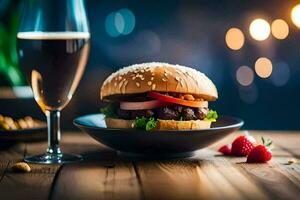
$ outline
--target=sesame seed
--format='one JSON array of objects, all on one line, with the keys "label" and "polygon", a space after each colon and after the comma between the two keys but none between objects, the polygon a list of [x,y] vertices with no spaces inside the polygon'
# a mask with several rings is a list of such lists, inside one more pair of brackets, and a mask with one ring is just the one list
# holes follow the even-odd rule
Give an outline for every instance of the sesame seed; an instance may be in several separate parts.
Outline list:
[{"label": "sesame seed", "polygon": [[179,77],[175,77],[176,82],[177,81],[180,81],[180,78]]},{"label": "sesame seed", "polygon": [[136,86],[139,87],[140,87],[140,83],[136,82]]},{"label": "sesame seed", "polygon": [[120,80],[123,78],[120,76],[117,78]]},{"label": "sesame seed", "polygon": [[119,88],[120,90],[123,84],[123,82],[120,82],[119,84]]},{"label": "sesame seed", "polygon": [[142,68],[141,73],[144,73],[144,70]]},{"label": "sesame seed", "polygon": [[146,83],[150,86],[152,83],[153,82],[149,81]]},{"label": "sesame seed", "polygon": [[121,89],[121,93],[124,94],[126,90],[126,87],[128,83],[128,81],[126,80],[123,85]]},{"label": "sesame seed", "polygon": [[116,87],[117,86],[117,82],[114,82],[114,86]]},{"label": "sesame seed", "polygon": [[156,84],[153,84],[152,86],[152,90],[155,90],[156,86]]},{"label": "sesame seed", "polygon": [[136,78],[136,76],[132,77],[132,80],[135,80]]},{"label": "sesame seed", "polygon": [[151,77],[151,80],[154,80],[154,77]]},{"label": "sesame seed", "polygon": [[141,76],[141,80],[144,80],[146,78],[142,77]]},{"label": "sesame seed", "polygon": [[168,81],[166,79],[162,78],[162,81],[164,82]]}]

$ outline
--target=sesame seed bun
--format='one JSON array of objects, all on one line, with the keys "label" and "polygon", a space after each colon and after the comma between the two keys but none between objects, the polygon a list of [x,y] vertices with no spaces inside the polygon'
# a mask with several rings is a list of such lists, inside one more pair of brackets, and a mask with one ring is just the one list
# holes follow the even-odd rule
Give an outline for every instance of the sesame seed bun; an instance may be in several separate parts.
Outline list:
[{"label": "sesame seed bun", "polygon": [[149,92],[150,91],[180,93],[187,94],[191,94],[198,98],[209,101],[217,100],[218,96],[217,89],[211,80],[204,74],[192,68],[183,66],[157,62],[153,62],[151,63],[137,64],[122,68],[109,76],[104,82],[101,88],[100,95],[100,99],[109,99],[110,96],[117,95],[125,95]]},{"label": "sesame seed bun", "polygon": [[[195,130],[206,129],[210,128],[211,124],[211,122],[210,121],[200,120],[178,121],[174,120],[164,120],[158,119],[157,123],[158,121],[157,127],[153,130]],[[129,129],[134,128],[134,120],[115,119],[113,118],[105,118],[106,126],[109,128],[125,128]]]}]

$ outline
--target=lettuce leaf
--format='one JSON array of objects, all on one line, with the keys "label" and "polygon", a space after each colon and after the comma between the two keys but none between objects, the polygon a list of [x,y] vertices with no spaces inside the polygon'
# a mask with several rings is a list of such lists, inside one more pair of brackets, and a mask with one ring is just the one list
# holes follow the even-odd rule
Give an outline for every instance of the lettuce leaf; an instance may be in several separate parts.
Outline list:
[{"label": "lettuce leaf", "polygon": [[115,106],[111,103],[112,104],[108,104],[107,106],[100,109],[100,112],[106,116],[104,117],[111,118],[118,118],[117,114],[115,112]]},{"label": "lettuce leaf", "polygon": [[137,117],[135,120],[135,128],[141,129],[145,129],[147,124],[147,119],[144,117]]},{"label": "lettuce leaf", "polygon": [[157,120],[153,119],[155,118],[150,118],[147,123],[146,126],[146,131],[150,131],[156,128],[157,124]]},{"label": "lettuce leaf", "polygon": [[210,110],[207,115],[204,119],[206,121],[216,122],[216,121],[218,117],[218,115],[216,111],[212,110]]},{"label": "lettuce leaf", "polygon": [[157,120],[154,118],[137,117],[135,120],[135,127],[139,129],[144,129],[142,130],[150,131],[156,128],[157,124]]}]

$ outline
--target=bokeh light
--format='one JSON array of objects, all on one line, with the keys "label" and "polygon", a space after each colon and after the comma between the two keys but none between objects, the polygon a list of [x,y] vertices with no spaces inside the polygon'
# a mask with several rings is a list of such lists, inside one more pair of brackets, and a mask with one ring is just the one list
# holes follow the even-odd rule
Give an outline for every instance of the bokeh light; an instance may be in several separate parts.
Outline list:
[{"label": "bokeh light", "polygon": [[114,12],[110,13],[106,18],[105,23],[105,28],[107,33],[112,37],[116,37],[120,35],[120,33],[117,29],[115,23],[115,17],[116,13]]},{"label": "bokeh light", "polygon": [[255,40],[262,41],[268,38],[270,34],[270,26],[268,22],[266,20],[262,19],[256,19],[251,22],[249,29],[250,34]]},{"label": "bokeh light", "polygon": [[283,62],[279,62],[274,65],[274,67],[273,72],[270,78],[271,78],[272,81],[274,85],[280,87],[286,85],[290,77],[290,69],[287,63]]},{"label": "bokeh light", "polygon": [[32,98],[34,97],[33,94],[32,90],[30,86],[16,86],[12,88],[14,93],[16,97],[23,98]]},{"label": "bokeh light", "polygon": [[255,71],[258,76],[262,78],[267,78],[272,74],[272,70],[273,68],[271,60],[267,59],[269,58],[262,57],[260,59],[259,57],[255,63]]},{"label": "bokeh light", "polygon": [[18,69],[12,66],[8,66],[7,69],[7,74],[9,78],[9,79],[12,83],[14,85],[21,85],[22,82],[21,77],[22,77],[20,73],[21,73]]},{"label": "bokeh light", "polygon": [[288,24],[283,20],[281,19],[277,19],[272,22],[271,27],[272,34],[275,38],[280,40],[284,39],[288,36],[289,32],[289,28]]},{"label": "bokeh light", "polygon": [[125,8],[118,11],[118,13],[123,17],[124,23],[124,27],[121,31],[121,34],[126,35],[130,34],[133,30],[135,26],[135,15],[128,9]]},{"label": "bokeh light", "polygon": [[299,28],[300,28],[300,4],[296,5],[292,10],[291,14],[291,18],[294,24]]},{"label": "bokeh light", "polygon": [[116,29],[118,33],[122,34],[123,31],[125,26],[125,21],[122,15],[118,12],[116,12],[114,16],[114,24]]},{"label": "bokeh light", "polygon": [[115,12],[113,12],[108,15],[105,21],[105,28],[107,33],[112,37],[117,37],[121,35],[126,35],[130,34],[133,30],[135,26],[135,17],[133,13],[128,9],[125,9],[125,8]]},{"label": "bokeh light", "polygon": [[241,68],[240,66],[236,72],[236,79],[240,85],[241,84],[243,86],[247,86],[251,85],[254,79],[254,73],[252,69],[250,67],[246,66],[241,66]]},{"label": "bokeh light", "polygon": [[226,43],[229,48],[233,50],[238,50],[242,48],[244,44],[245,39],[244,36],[243,32],[239,29],[237,28],[230,28],[227,32],[225,38]]}]

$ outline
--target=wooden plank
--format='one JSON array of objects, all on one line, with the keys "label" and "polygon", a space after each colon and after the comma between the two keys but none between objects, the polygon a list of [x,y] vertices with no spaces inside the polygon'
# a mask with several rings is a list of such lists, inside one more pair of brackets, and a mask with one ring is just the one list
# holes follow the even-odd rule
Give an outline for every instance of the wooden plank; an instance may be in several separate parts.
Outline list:
[{"label": "wooden plank", "polygon": [[9,165],[9,161],[4,161],[0,162],[0,184],[7,170]]},{"label": "wooden plank", "polygon": [[[300,150],[299,146],[300,136],[298,132],[274,131],[252,131],[252,133],[255,137],[258,142],[261,136],[263,136],[271,139],[274,144],[272,149],[273,159],[269,162],[269,166],[277,172],[281,174],[276,177],[282,177],[281,183],[284,183],[286,188],[288,191],[288,197],[292,198],[300,193],[300,164],[299,160]],[[292,159],[297,162],[289,166],[288,161]],[[281,191],[275,191],[275,195],[276,194],[280,195]]]},{"label": "wooden plank", "polygon": [[134,169],[130,162],[124,162],[112,161],[117,159],[117,154],[113,150],[103,146],[85,134],[68,134],[64,137],[65,141],[62,149],[66,152],[78,153],[84,156],[84,162],[75,164],[64,165],[57,176],[53,190],[51,195],[51,199],[134,199],[140,199],[140,189]]},{"label": "wooden plank", "polygon": [[256,186],[254,181],[243,174],[223,158],[218,157],[214,157],[215,152],[208,150],[200,150],[197,156],[191,159],[155,162],[137,162],[137,169],[141,182],[145,199],[252,199],[250,198],[268,199],[262,190]]},{"label": "wooden plank", "polygon": [[209,191],[213,191],[213,185],[206,176],[201,177],[201,180],[200,180],[197,169],[197,163],[191,161],[177,160],[172,161],[148,162],[137,162],[136,165],[137,172],[139,176],[143,191],[144,199],[194,199],[207,197],[200,191],[204,190]]},{"label": "wooden plank", "polygon": [[298,190],[300,190],[300,160],[295,158],[292,158],[296,160],[296,163],[292,164],[287,164],[287,161],[290,160],[285,157],[278,157],[272,161],[274,168],[278,170],[283,174],[292,182],[298,187]]},{"label": "wooden plank", "polygon": [[[211,168],[214,168],[214,173],[211,173],[211,179],[216,183],[215,187],[222,190],[224,189],[223,185],[226,184],[219,181],[223,176],[223,180],[224,179],[230,184],[237,190],[241,193],[243,198],[250,199],[268,199],[268,195],[259,187],[257,185],[255,181],[250,177],[240,171],[237,167],[235,163],[241,163],[243,158],[233,158],[238,159],[234,162],[232,162],[230,157],[225,157],[220,155],[214,151],[207,149],[199,151],[198,155],[196,159],[200,160],[199,163],[201,167],[204,171],[212,171]],[[214,178],[214,176],[222,177],[218,178]],[[231,195],[227,195],[230,200]]]},{"label": "wooden plank", "polygon": [[[293,150],[297,147],[294,140],[299,139],[299,135],[292,133],[283,133],[279,132],[275,133],[257,132],[251,132],[258,142],[261,136],[267,137],[273,140],[275,144],[272,150],[273,158],[269,163],[265,164],[249,164],[245,163],[246,158],[234,158],[226,157],[227,160],[233,164],[235,164],[240,171],[255,180],[256,184],[268,193],[269,196],[276,199],[295,199],[299,197],[300,191],[299,178],[300,180],[299,166],[299,162],[291,166],[287,165],[288,160],[292,158],[297,159],[288,151],[285,149]],[[235,138],[237,134],[234,134],[219,142],[212,147],[215,150],[223,144],[230,143]],[[277,145],[278,143],[282,145],[287,148],[283,149]],[[293,140],[293,142],[289,143],[290,140]]]},{"label": "wooden plank", "polygon": [[66,132],[66,133],[62,135],[62,151],[66,153],[81,154],[86,161],[97,161],[110,159],[109,160],[116,158],[117,156],[115,151],[101,144],[86,134],[81,132]]},{"label": "wooden plank", "polygon": [[52,199],[73,199],[77,200],[94,199],[115,200],[122,199],[126,200],[127,199],[133,200],[137,199],[141,199],[141,194],[139,184],[135,172],[131,163],[122,162],[122,163],[101,162],[97,162],[86,162],[84,163],[67,165],[62,168],[60,172],[52,194]]},{"label": "wooden plank", "polygon": [[13,145],[1,148],[0,153],[0,162],[14,161],[18,161],[23,159],[25,150],[25,146],[27,146],[23,143],[18,143]]},{"label": "wooden plank", "polygon": [[53,178],[54,178],[55,174],[59,167],[59,165],[47,165],[29,164],[31,168],[31,173],[15,173],[11,171],[11,166],[16,162],[22,160],[24,156],[36,154],[45,151],[46,142],[36,142],[32,143],[24,144],[24,153],[20,155],[18,160],[11,161],[6,172],[3,177],[2,181],[0,183],[0,190],[1,198],[6,199],[20,199],[21,197],[25,197],[29,199],[48,199],[49,194]]},{"label": "wooden plank", "polygon": [[[58,170],[60,166],[58,165],[38,165],[30,164],[32,172],[25,174],[21,174],[13,173],[8,170],[3,176],[2,180],[0,184],[0,192],[5,192],[5,199],[13,199],[25,196],[30,199],[47,199],[51,194],[52,184],[56,184],[55,182],[53,183],[55,175]],[[99,159],[99,155],[104,155],[96,151],[103,148],[95,142],[91,138],[84,134],[74,134],[66,133],[62,139],[62,148],[69,152],[82,154],[86,154],[88,158],[91,158],[95,160]],[[47,147],[47,142],[45,141],[43,142],[39,142],[24,144],[20,144],[9,149],[7,151],[1,152],[2,156],[6,160],[12,160],[9,164],[8,169],[16,162],[22,160],[24,156],[29,156],[44,153]],[[108,150],[109,154],[105,157],[111,156],[111,150]],[[94,152],[96,154],[91,154]]]},{"label": "wooden plank", "polygon": [[[16,173],[9,171],[6,172],[0,184],[0,188],[1,198],[6,199],[19,199],[25,197],[28,199],[48,199],[48,197],[52,181],[58,166],[40,165],[36,165],[30,164],[32,171],[29,173]],[[13,163],[11,163],[9,167],[10,168]]]},{"label": "wooden plank", "polygon": [[17,143],[19,144],[8,144],[10,145],[5,144],[1,145],[0,156],[0,189],[1,199],[7,199],[5,196],[6,192],[5,188],[6,182],[5,180],[7,175],[8,175],[11,163],[13,163],[22,160],[22,159],[24,155],[25,144],[21,143]]},{"label": "wooden plank", "polygon": [[300,191],[297,185],[296,185],[292,182],[282,173],[278,170],[271,167],[270,165],[266,164],[247,164],[241,163],[240,167],[251,175],[261,187],[276,199],[296,199],[300,196]]},{"label": "wooden plank", "polygon": [[0,155],[0,184],[2,180],[7,172],[9,168],[9,164],[23,159],[24,153],[25,145],[21,143],[17,144],[11,145],[8,146],[4,145],[1,146]]},{"label": "wooden plank", "polygon": [[[257,187],[264,191],[271,199],[295,199],[299,194],[300,190],[299,185],[298,186],[295,180],[294,182],[290,175],[289,175],[284,171],[274,165],[274,162],[278,162],[278,158],[275,156],[271,162],[264,164],[251,164],[245,163],[245,158],[223,157],[223,159],[228,161],[234,166],[236,170],[243,174],[243,176],[251,179]],[[221,172],[227,175],[226,168],[222,167]],[[238,178],[236,187],[238,187],[240,181]],[[218,162],[219,158],[213,160],[214,163]],[[230,179],[235,179],[235,176],[230,176]],[[223,162],[220,167],[225,165]],[[258,193],[254,193],[256,197]],[[297,175],[299,178],[299,173]]]},{"label": "wooden plank", "polygon": [[[282,149],[279,145],[278,147],[277,142],[272,150],[273,156],[273,160],[272,158],[271,163],[273,168],[278,170],[283,174],[300,189],[300,160],[291,153],[285,149]],[[290,164],[288,162],[289,160],[293,160],[296,162],[292,164]]]},{"label": "wooden plank", "polygon": [[[211,149],[206,149],[199,151],[196,157],[189,159],[162,161],[138,161],[132,166],[131,162],[119,161],[115,152],[108,148],[102,146],[85,134],[63,134],[63,149],[67,152],[83,154],[86,159],[83,163],[66,165],[56,174],[59,166],[31,165],[34,172],[27,174],[16,174],[9,171],[11,164],[21,159],[24,154],[29,155],[44,152],[46,148],[46,143],[31,143],[26,146],[24,144],[18,145],[5,151],[0,151],[0,189],[1,199],[13,199],[23,197],[30,199],[46,199],[50,196],[53,199],[177,199],[195,199],[199,198],[210,199],[276,199],[280,198],[293,199],[299,197],[300,169],[299,162],[292,165],[286,165],[288,160],[297,156],[298,149],[297,142],[300,137],[293,133],[277,134],[265,134],[275,141],[275,147],[273,151],[274,159],[268,164],[245,164],[245,158],[226,157],[222,156],[215,151],[220,145],[232,140],[237,135],[232,135],[215,145]],[[262,132],[256,132],[255,136],[263,134]],[[292,142],[283,142],[282,140],[292,140]]]}]

